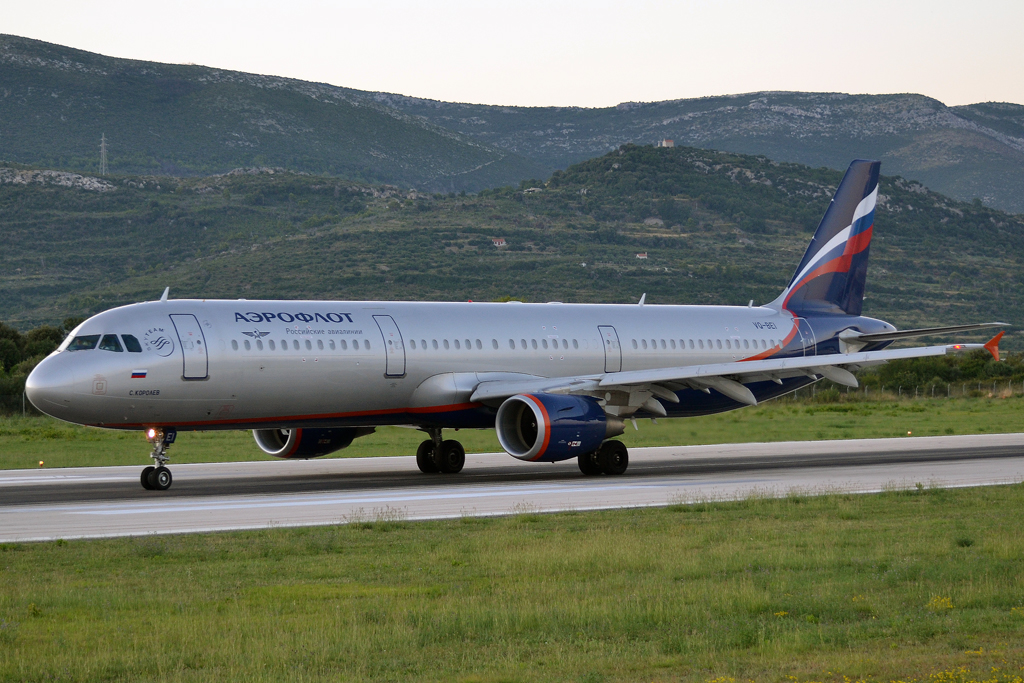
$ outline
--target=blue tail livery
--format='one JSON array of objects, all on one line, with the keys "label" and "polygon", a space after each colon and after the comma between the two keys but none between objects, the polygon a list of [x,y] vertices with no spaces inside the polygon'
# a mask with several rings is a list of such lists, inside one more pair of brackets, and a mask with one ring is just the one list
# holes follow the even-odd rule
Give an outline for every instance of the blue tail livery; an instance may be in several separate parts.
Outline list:
[{"label": "blue tail livery", "polygon": [[771,305],[804,317],[819,314],[861,315],[865,289],[869,250],[873,230],[878,189],[880,161],[856,160],[850,165],[816,231],[792,279],[783,294]]}]

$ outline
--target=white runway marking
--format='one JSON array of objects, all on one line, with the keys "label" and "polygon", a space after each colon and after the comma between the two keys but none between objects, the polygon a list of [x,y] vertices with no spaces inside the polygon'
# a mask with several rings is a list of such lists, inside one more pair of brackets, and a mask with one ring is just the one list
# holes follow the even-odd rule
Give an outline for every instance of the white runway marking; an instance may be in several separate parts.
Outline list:
[{"label": "white runway marking", "polygon": [[[538,512],[656,506],[703,499],[734,499],[752,495],[786,495],[791,493],[868,492],[916,485],[955,487],[1024,482],[1024,434],[952,437],[632,449],[630,471],[622,477],[582,477],[573,461],[556,464],[520,463],[503,454],[470,454],[463,474],[451,476],[418,474],[413,458],[370,458],[172,466],[176,481],[171,492],[144,492],[138,484],[139,467],[10,471],[0,474],[0,538],[2,542],[179,533],[329,524],[378,519],[431,519]],[[248,493],[231,493],[244,487]]]}]

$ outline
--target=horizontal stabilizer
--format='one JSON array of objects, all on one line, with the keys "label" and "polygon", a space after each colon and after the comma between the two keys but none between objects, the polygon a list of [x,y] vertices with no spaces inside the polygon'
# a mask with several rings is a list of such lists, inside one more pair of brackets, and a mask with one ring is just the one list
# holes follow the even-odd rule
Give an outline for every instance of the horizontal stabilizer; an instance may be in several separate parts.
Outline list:
[{"label": "horizontal stabilizer", "polygon": [[891,341],[928,336],[965,332],[989,328],[1010,326],[1009,324],[1000,322],[983,323],[942,327],[922,328],[870,334],[864,334],[851,330],[839,334],[840,341],[865,345],[869,343],[884,341]]}]

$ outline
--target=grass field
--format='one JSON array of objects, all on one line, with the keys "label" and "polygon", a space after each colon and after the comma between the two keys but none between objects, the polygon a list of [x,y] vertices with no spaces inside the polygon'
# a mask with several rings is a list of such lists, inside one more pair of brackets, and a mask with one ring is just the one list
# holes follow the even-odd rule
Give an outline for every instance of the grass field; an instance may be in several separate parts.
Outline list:
[{"label": "grass field", "polygon": [[[957,434],[1024,432],[1024,397],[990,398],[846,400],[842,394],[836,402],[827,403],[808,400],[778,400],[724,414],[688,419],[662,419],[656,425],[647,420],[639,422],[639,432],[628,426],[622,440],[630,447],[769,441],[898,437]],[[119,432],[74,426],[45,417],[12,417],[0,417],[0,469],[37,467],[41,459],[47,467],[147,464],[149,447],[140,432]],[[172,463],[233,461],[271,459],[256,447],[250,432],[181,433],[171,451]],[[413,454],[424,435],[415,429],[384,428],[330,457],[396,456]],[[501,451],[493,430],[464,430],[445,434],[462,441],[468,452],[492,452]]]},{"label": "grass field", "polygon": [[1020,522],[1024,485],[954,490],[917,490],[862,496],[836,495],[673,505],[668,508],[409,523],[392,511],[339,527],[0,546],[0,680],[129,681],[307,681],[334,680],[429,681],[911,681],[1021,681],[1024,663],[1024,533]]}]

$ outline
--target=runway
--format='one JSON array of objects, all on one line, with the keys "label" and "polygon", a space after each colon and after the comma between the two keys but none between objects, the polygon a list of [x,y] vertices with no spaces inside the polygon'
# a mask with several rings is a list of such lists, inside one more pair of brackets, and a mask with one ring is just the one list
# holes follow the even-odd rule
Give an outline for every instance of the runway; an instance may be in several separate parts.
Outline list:
[{"label": "runway", "polygon": [[465,469],[459,475],[423,475],[410,457],[171,465],[175,483],[169,492],[144,491],[138,482],[142,466],[1,471],[0,476],[0,542],[33,541],[333,524],[376,519],[425,519],[665,505],[693,500],[742,498],[753,493],[765,495],[810,494],[832,491],[865,492],[911,486],[980,486],[1024,481],[1024,434],[834,441],[764,443],[630,449],[630,470],[621,477],[583,477],[574,460],[554,464],[518,462],[505,454],[468,454]]}]

